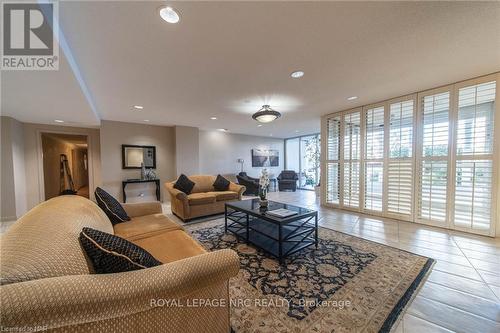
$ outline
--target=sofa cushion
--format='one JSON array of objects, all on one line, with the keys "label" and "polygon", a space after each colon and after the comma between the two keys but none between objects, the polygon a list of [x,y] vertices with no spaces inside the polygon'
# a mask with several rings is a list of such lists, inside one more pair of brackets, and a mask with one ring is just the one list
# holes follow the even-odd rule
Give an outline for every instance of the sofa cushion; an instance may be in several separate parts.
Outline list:
[{"label": "sofa cushion", "polygon": [[106,214],[110,220],[113,225],[130,220],[130,218],[125,211],[119,202],[112,196],[101,188],[97,187],[94,194],[98,205]]},{"label": "sofa cushion", "polygon": [[217,191],[226,191],[229,189],[230,183],[228,180],[219,174],[213,184],[214,189]]},{"label": "sofa cushion", "polygon": [[216,197],[214,192],[207,192],[205,193],[194,193],[190,194],[187,196],[189,204],[190,205],[197,205],[208,204],[216,202]]},{"label": "sofa cushion", "polygon": [[229,191],[218,191],[216,192],[209,192],[207,193],[215,195],[216,199],[216,201],[220,201],[235,200],[239,198],[239,196],[237,192]]},{"label": "sofa cushion", "polygon": [[185,232],[181,230],[173,230],[138,240],[132,241],[137,245],[145,249],[156,258],[164,263],[167,263],[206,253],[206,251],[197,241],[192,238]]},{"label": "sofa cushion", "polygon": [[189,179],[186,175],[182,174],[181,174],[178,179],[174,184],[174,188],[179,190],[189,195],[192,191],[195,185],[195,183]]},{"label": "sofa cushion", "polygon": [[169,230],[182,230],[181,226],[171,220],[163,214],[154,214],[152,215],[148,215],[132,218],[131,221],[121,223],[114,226],[114,234],[128,240],[133,240],[146,237]]},{"label": "sofa cushion", "polygon": [[81,230],[79,238],[81,244],[92,264],[95,272],[99,274],[114,273],[130,271],[157,266],[163,264],[154,258],[149,252],[138,246],[120,237],[90,228],[86,227]]}]

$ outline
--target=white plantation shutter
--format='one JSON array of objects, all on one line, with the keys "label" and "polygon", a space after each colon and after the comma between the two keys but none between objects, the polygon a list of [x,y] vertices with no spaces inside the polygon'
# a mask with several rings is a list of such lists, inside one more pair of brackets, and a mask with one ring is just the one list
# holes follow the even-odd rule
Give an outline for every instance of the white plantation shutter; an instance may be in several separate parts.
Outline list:
[{"label": "white plantation shutter", "polygon": [[458,100],[458,117],[456,129],[456,154],[455,177],[454,225],[463,228],[481,230],[489,230],[491,225],[493,166],[493,139],[495,104],[496,81],[466,87],[459,89]]},{"label": "white plantation shutter", "polygon": [[343,207],[359,208],[360,174],[360,160],[361,154],[360,150],[361,136],[361,130],[360,125],[361,115],[361,111],[358,111],[345,114],[343,118],[344,128],[343,135],[344,149],[343,164],[344,168],[343,173]]},{"label": "white plantation shutter", "polygon": [[441,226],[481,234],[493,235],[495,231],[494,212],[499,209],[495,195],[499,185],[500,129],[495,127],[499,109],[496,104],[497,84],[500,80],[500,72],[483,77],[355,109],[348,110],[325,117],[327,134],[327,150],[324,167],[326,174],[326,202],[334,206],[402,220]]},{"label": "white plantation shutter", "polygon": [[419,219],[438,224],[445,224],[447,217],[447,199],[448,163],[450,91],[429,95],[424,95],[421,99],[420,115],[421,137],[421,148],[419,153],[421,158],[418,173],[418,181],[417,216]]},{"label": "white plantation shutter", "polygon": [[377,211],[381,212],[383,207],[383,183],[384,161],[384,106],[367,109],[365,113],[365,141],[364,158],[365,162],[364,177],[364,208],[368,210]]},{"label": "white plantation shutter", "polygon": [[335,116],[327,119],[327,161],[327,194],[326,199],[327,203],[338,204],[340,203],[340,169],[339,165],[340,161],[341,131],[341,116]]},{"label": "white plantation shutter", "polygon": [[387,210],[388,214],[393,214],[405,219],[409,219],[412,215],[413,189],[413,138],[414,116],[414,99],[400,101],[390,104],[389,125],[389,148],[387,186]]},{"label": "white plantation shutter", "polygon": [[396,160],[390,160],[388,164],[388,176],[387,199],[387,209],[388,213],[404,215],[410,217],[412,213],[413,189],[413,160]]},{"label": "white plantation shutter", "polygon": [[446,220],[447,204],[447,161],[436,161],[431,160],[427,161],[422,161],[420,168],[418,211],[419,212],[418,217],[429,221],[443,222]]}]

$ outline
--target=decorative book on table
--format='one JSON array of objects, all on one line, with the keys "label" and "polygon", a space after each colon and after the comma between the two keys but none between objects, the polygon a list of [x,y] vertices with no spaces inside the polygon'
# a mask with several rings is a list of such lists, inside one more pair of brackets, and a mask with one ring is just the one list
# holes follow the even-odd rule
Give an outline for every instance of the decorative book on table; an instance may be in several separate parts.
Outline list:
[{"label": "decorative book on table", "polygon": [[296,211],[294,211],[286,209],[281,208],[281,209],[272,210],[267,212],[267,214],[273,216],[281,218],[284,218],[292,216],[298,214]]}]

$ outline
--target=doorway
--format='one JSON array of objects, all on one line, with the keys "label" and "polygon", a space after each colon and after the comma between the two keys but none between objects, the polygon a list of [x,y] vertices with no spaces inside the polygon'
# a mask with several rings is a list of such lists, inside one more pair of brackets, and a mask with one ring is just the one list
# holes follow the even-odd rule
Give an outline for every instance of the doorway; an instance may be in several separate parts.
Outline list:
[{"label": "doorway", "polygon": [[45,200],[61,195],[72,194],[84,197],[89,199],[89,183],[88,140],[86,135],[79,135],[52,133],[41,133],[43,165],[44,187]]}]

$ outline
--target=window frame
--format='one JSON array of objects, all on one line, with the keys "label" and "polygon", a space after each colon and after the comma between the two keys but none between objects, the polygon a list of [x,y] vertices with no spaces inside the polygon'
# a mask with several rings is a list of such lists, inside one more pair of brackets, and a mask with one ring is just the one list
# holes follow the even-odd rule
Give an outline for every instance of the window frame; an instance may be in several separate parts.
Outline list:
[{"label": "window frame", "polygon": [[[328,135],[326,125],[329,117],[340,116],[341,122],[339,173],[339,204],[326,203],[327,186],[322,186],[321,193],[321,204],[325,206],[401,220],[470,233],[491,236],[500,236],[500,96],[500,71],[491,74],[394,98],[380,102],[336,112],[322,116],[321,139],[322,148],[321,169],[322,179],[327,179],[327,166],[330,161],[326,158]],[[457,137],[459,108],[459,89],[466,87],[496,80],[493,139],[493,150],[491,155],[492,167],[491,210],[491,221],[489,230],[478,230],[454,225],[455,203],[455,185],[457,161],[470,160],[488,160],[489,153],[478,156],[467,157],[461,156],[457,159]],[[411,215],[392,213],[388,211],[388,184],[389,162],[397,158],[390,158],[390,110],[391,104],[403,102],[413,99],[413,115],[412,154],[411,158],[400,158],[404,160],[411,160],[412,166],[412,177],[411,184],[412,190]],[[384,106],[384,122],[383,197],[383,208],[381,212],[364,209],[365,183],[365,134],[366,110],[379,106]],[[420,170],[423,161],[445,161],[447,165],[447,193],[445,210],[446,218],[441,222],[418,217],[419,183],[422,176]],[[448,131],[448,152],[446,156],[424,156],[423,147],[423,132],[424,128],[422,107],[424,96],[439,94],[439,93],[449,92]],[[360,164],[359,205],[356,209],[344,206],[344,140],[344,114],[360,111]]]}]

